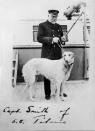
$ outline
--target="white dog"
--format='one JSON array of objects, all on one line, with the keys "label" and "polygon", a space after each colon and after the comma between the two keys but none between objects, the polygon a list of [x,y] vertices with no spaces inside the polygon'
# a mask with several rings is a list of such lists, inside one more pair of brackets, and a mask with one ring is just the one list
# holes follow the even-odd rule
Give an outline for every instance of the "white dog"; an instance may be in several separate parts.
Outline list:
[{"label": "white dog", "polygon": [[[31,93],[31,87],[32,89],[34,82],[35,84],[35,76],[39,74],[43,75],[44,76],[48,79],[53,83],[55,84],[56,95],[57,99],[61,98],[59,96],[63,97],[63,89],[61,85],[63,83],[67,80],[68,80],[69,77],[73,66],[74,60],[74,53],[70,52],[66,52],[68,51],[64,52],[61,59],[57,60],[52,60],[44,58],[34,58],[28,61],[23,67],[22,71],[26,84],[29,88],[30,89],[29,91],[30,97],[33,101],[32,91]],[[61,89],[61,93],[60,91]]]}]

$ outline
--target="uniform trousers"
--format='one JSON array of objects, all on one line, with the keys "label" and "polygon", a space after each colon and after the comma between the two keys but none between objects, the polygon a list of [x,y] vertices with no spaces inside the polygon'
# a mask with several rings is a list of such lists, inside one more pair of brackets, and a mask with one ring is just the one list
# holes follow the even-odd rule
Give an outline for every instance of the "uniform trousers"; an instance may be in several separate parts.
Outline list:
[{"label": "uniform trousers", "polygon": [[44,77],[44,86],[45,94],[45,98],[49,98],[51,93],[50,84],[50,80]]}]

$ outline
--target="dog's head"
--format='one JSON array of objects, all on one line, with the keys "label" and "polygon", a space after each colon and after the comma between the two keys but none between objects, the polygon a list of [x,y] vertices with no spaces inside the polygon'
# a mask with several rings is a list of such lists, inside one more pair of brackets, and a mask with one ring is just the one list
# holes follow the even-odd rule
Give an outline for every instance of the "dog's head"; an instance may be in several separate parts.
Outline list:
[{"label": "dog's head", "polygon": [[72,65],[74,62],[74,53],[72,52],[67,51],[63,53],[62,56],[67,66],[68,65]]}]

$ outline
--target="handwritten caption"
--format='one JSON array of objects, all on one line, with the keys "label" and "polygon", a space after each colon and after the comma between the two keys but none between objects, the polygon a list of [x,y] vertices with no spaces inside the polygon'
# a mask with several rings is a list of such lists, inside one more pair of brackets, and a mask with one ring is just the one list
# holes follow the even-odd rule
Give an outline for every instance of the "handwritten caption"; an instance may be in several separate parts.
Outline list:
[{"label": "handwritten caption", "polygon": [[55,123],[59,123],[66,124],[67,121],[65,120],[69,114],[70,107],[68,107],[64,109],[61,108],[59,109],[60,108],[56,109],[55,107],[55,109],[48,106],[41,106],[29,105],[31,106],[27,106],[26,108],[21,107],[23,108],[19,107],[21,108],[14,107],[16,108],[9,106],[5,106],[2,110],[2,111],[4,115],[9,115],[7,116],[12,117],[11,122],[10,120],[11,124],[25,124],[26,120],[27,117],[27,120],[31,120],[32,124],[40,124]]}]

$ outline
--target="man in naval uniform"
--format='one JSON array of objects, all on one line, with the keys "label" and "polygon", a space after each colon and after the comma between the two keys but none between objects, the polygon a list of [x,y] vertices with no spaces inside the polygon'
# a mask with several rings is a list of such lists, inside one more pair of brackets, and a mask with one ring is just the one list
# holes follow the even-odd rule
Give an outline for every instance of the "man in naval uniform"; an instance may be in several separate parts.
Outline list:
[{"label": "man in naval uniform", "polygon": [[[58,16],[59,11],[57,10],[48,10],[48,20],[44,22],[39,24],[38,33],[37,38],[38,42],[42,43],[42,48],[41,57],[43,58],[47,58],[52,60],[56,60],[61,58],[62,56],[62,51],[60,47],[61,47],[62,41],[65,41],[65,36],[64,38],[63,33],[61,25],[60,25],[56,23]],[[47,100],[50,99],[51,90],[50,87],[50,81],[48,79],[44,78],[44,83],[45,97]]]}]

